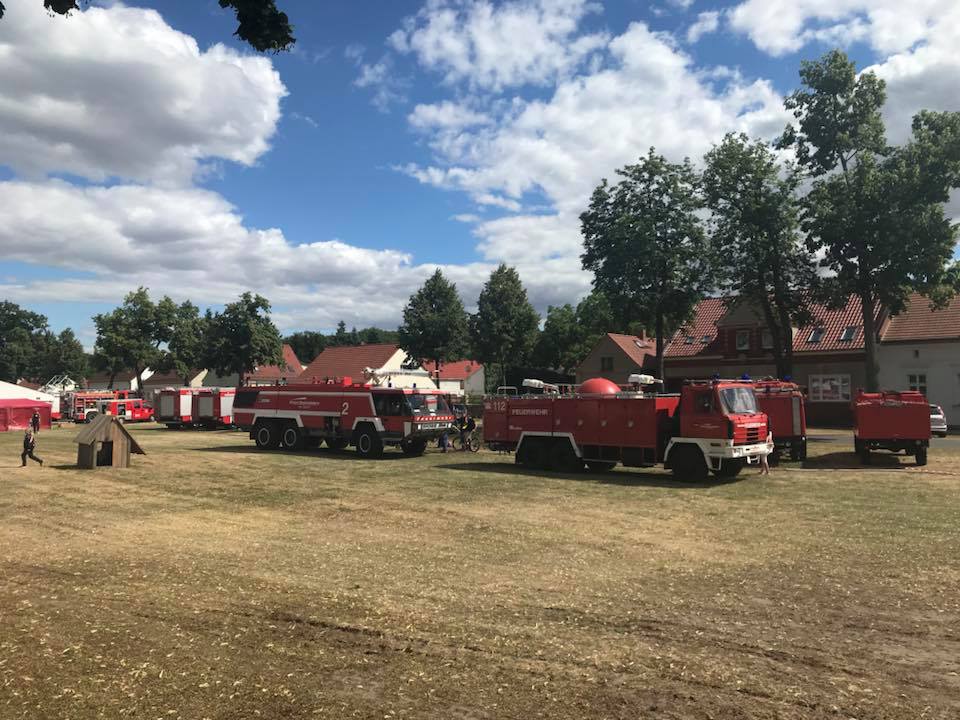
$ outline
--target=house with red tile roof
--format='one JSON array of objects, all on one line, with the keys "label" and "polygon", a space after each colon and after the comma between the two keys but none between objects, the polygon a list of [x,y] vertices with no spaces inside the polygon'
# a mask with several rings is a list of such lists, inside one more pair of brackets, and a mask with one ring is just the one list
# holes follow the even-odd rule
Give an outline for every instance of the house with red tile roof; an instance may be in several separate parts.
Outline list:
[{"label": "house with red tile roof", "polygon": [[597,344],[578,366],[575,373],[577,385],[590,378],[603,377],[621,385],[626,383],[629,375],[635,373],[650,373],[655,365],[656,349],[654,341],[644,336],[608,333],[599,339]]},{"label": "house with red tile roof", "polygon": [[432,362],[426,360],[421,364],[429,371],[438,385],[439,389],[460,397],[473,396],[481,396],[485,391],[485,370],[482,364],[474,360],[449,361],[441,365],[438,378]]},{"label": "house with red tile roof", "polygon": [[956,298],[943,309],[932,309],[929,299],[912,293],[903,312],[887,318],[880,329],[880,344],[878,348],[878,359],[880,367],[880,385],[885,388],[918,390],[924,393],[930,402],[942,407],[951,426],[960,425],[960,298]]},{"label": "house with red tile roof", "polygon": [[411,365],[407,360],[407,353],[394,344],[366,344],[364,345],[328,347],[304,369],[300,376],[299,382],[312,382],[326,379],[350,377],[356,382],[370,381],[376,384],[404,387],[437,388],[429,372],[419,363]]},{"label": "house with red tile roof", "polygon": [[[670,339],[665,352],[667,388],[676,388],[683,379],[705,379],[718,374],[723,377],[739,377],[745,373],[754,378],[777,375],[772,352],[772,339],[760,312],[749,303],[720,298],[707,298],[698,305],[693,319]],[[806,326],[794,329],[793,347],[794,367],[793,380],[807,389],[807,417],[810,423],[850,423],[850,399],[865,384],[864,339],[859,298],[851,297],[844,307],[835,309],[820,305],[811,305],[813,320]],[[882,311],[877,317],[877,327],[881,327],[884,316]]]},{"label": "house with red tile roof", "polygon": [[[282,362],[278,365],[271,365],[259,366],[251,373],[244,376],[244,384],[252,386],[263,386],[279,384],[288,384],[296,381],[299,377],[304,368],[292,347],[288,344],[284,344],[282,348]],[[202,387],[234,387],[238,385],[238,375],[219,376],[211,371],[206,373],[202,381]],[[178,381],[175,385],[180,385]]]}]

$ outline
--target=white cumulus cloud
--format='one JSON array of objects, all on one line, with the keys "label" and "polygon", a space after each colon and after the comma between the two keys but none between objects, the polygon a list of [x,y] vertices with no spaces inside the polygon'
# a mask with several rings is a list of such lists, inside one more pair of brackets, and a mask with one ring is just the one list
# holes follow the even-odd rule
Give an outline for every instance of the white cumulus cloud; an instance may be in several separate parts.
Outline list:
[{"label": "white cumulus cloud", "polygon": [[697,43],[702,36],[716,32],[719,27],[720,21],[720,11],[706,11],[700,13],[695,21],[688,29],[686,33],[686,38],[689,43]]}]

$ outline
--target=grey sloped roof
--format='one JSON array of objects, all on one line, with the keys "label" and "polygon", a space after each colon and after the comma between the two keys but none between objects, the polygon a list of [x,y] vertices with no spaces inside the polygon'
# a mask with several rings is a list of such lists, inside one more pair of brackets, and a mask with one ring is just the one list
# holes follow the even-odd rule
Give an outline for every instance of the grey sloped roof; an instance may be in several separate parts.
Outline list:
[{"label": "grey sloped roof", "polygon": [[75,439],[76,444],[85,445],[100,441],[101,442],[109,439],[109,430],[112,423],[116,423],[121,432],[128,438],[131,444],[131,451],[138,454],[145,455],[144,450],[140,447],[138,443],[124,426],[116,417],[108,415],[99,415],[82,429]]}]

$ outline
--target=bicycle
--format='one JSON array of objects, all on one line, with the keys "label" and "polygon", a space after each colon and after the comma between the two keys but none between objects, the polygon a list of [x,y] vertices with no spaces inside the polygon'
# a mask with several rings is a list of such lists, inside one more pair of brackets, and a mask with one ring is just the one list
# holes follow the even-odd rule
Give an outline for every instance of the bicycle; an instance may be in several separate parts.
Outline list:
[{"label": "bicycle", "polygon": [[466,450],[474,453],[478,452],[482,444],[482,433],[479,427],[470,432],[466,433],[466,447],[464,449],[460,434],[456,434],[451,438],[450,447],[455,451],[461,451]]}]

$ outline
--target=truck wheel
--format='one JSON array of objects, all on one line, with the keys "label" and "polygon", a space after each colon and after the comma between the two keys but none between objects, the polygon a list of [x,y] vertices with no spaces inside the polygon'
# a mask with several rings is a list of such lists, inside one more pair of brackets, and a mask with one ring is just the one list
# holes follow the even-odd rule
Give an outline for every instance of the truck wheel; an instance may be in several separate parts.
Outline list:
[{"label": "truck wheel", "polygon": [[925,447],[921,447],[916,450],[915,456],[916,466],[923,466],[927,465],[927,461],[928,449]]},{"label": "truck wheel", "polygon": [[355,434],[354,444],[357,454],[361,457],[371,459],[380,458],[383,453],[383,444],[378,432],[369,425],[358,429]]},{"label": "truck wheel", "polygon": [[583,462],[577,455],[569,441],[565,440],[560,440],[555,444],[550,461],[551,469],[561,472],[570,473],[580,472],[583,468]]},{"label": "truck wheel", "polygon": [[701,482],[708,477],[709,471],[701,451],[695,446],[687,444],[676,447],[671,455],[672,472],[675,479],[684,481]]},{"label": "truck wheel", "polygon": [[293,424],[288,424],[283,429],[281,435],[281,446],[286,450],[292,451],[302,449],[304,444],[304,438],[301,432],[297,426]]},{"label": "truck wheel", "polygon": [[591,460],[586,462],[588,469],[593,472],[609,472],[616,466],[616,462]]},{"label": "truck wheel", "polygon": [[407,456],[414,457],[423,455],[427,445],[427,440],[411,440],[405,439],[400,441],[400,447],[403,453]]},{"label": "truck wheel", "polygon": [[272,449],[278,447],[280,443],[280,439],[279,428],[273,423],[265,422],[258,425],[254,433],[254,437],[258,448],[263,449]]},{"label": "truck wheel", "polygon": [[744,461],[741,459],[725,459],[722,460],[720,469],[713,471],[716,476],[722,478],[731,478],[736,477],[740,473],[744,466]]}]

